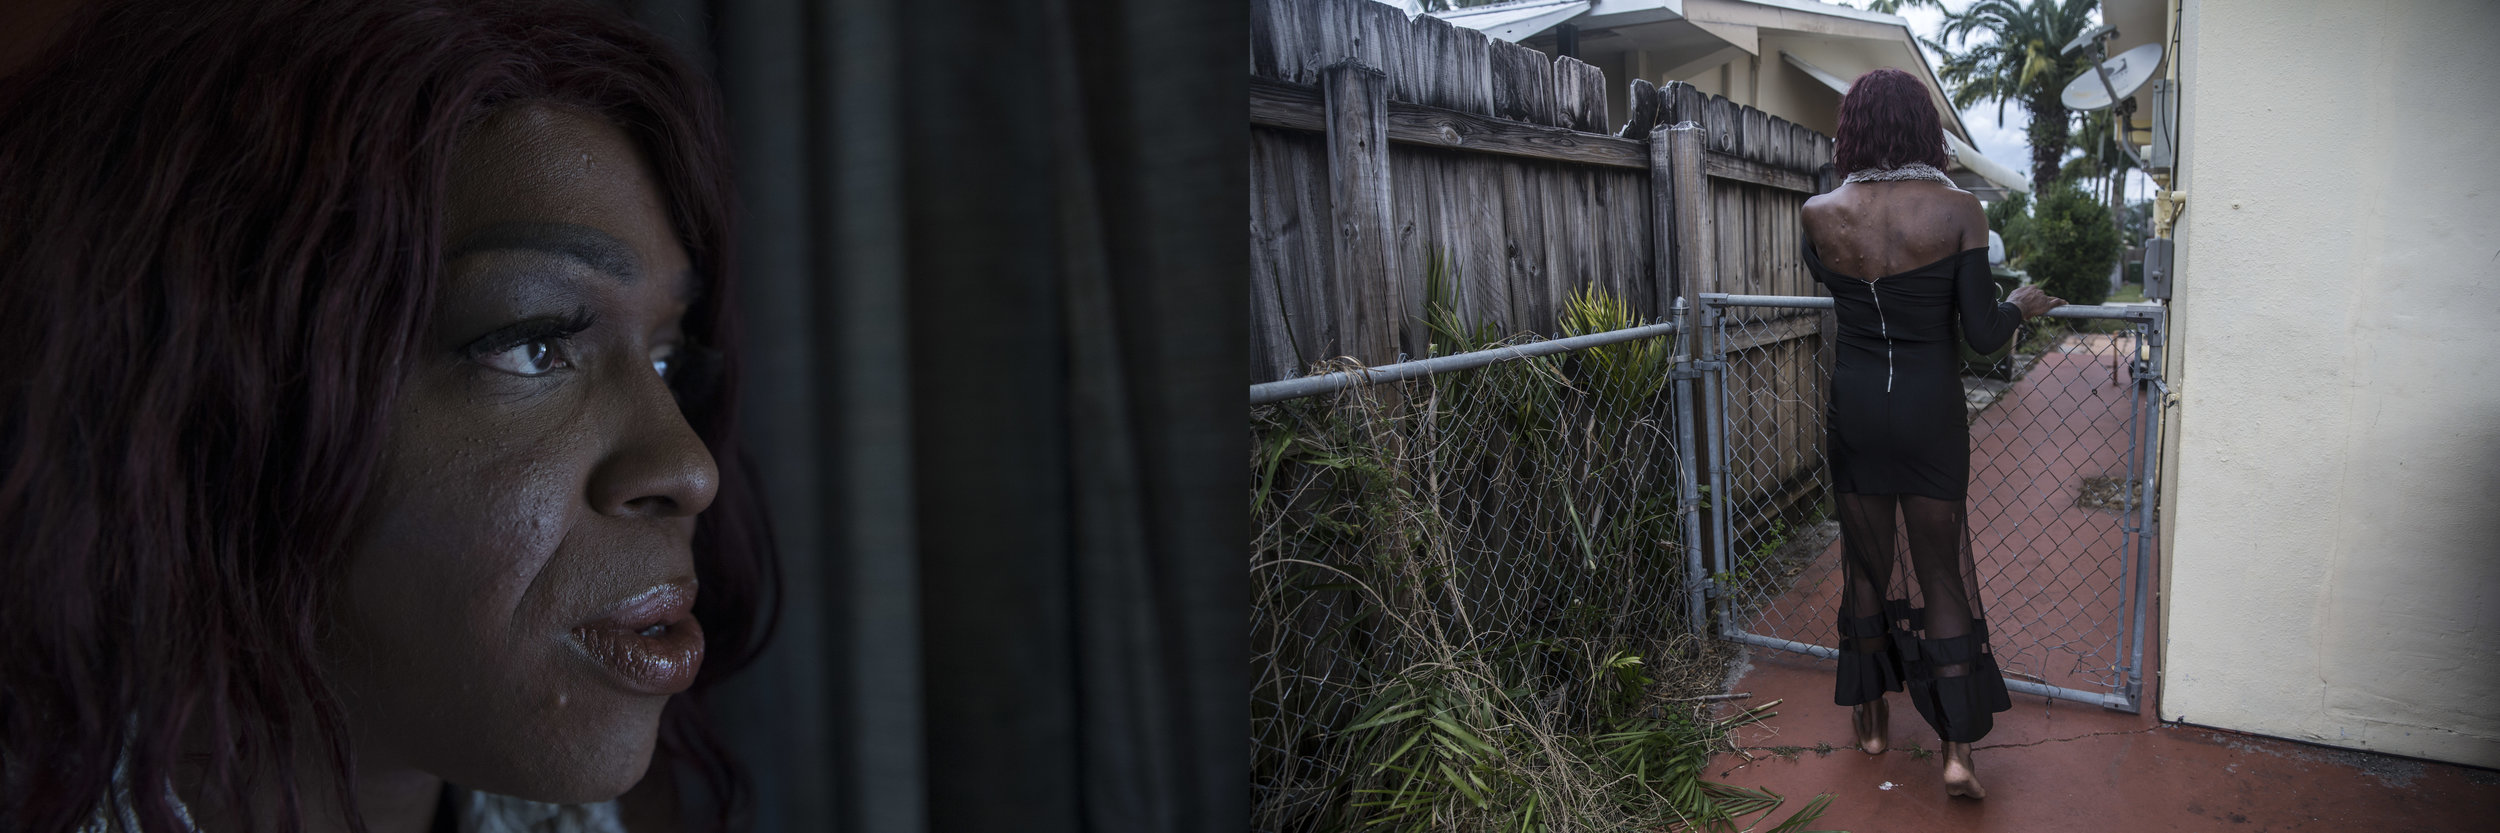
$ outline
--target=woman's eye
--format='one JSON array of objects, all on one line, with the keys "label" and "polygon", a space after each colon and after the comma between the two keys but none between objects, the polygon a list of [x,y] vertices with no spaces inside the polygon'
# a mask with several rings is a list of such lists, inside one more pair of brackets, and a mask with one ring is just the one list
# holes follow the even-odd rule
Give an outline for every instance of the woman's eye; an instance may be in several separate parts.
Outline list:
[{"label": "woman's eye", "polygon": [[564,352],[561,339],[539,338],[527,341],[502,350],[478,357],[478,361],[497,370],[525,377],[542,376],[571,364]]},{"label": "woman's eye", "polygon": [[672,369],[677,353],[677,347],[673,345],[662,345],[653,349],[650,355],[652,365],[656,373],[664,379],[670,378]]}]

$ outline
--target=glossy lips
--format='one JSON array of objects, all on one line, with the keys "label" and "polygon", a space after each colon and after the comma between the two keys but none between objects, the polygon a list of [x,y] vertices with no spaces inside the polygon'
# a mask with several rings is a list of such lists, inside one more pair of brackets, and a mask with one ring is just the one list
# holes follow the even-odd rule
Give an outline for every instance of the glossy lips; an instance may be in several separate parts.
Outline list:
[{"label": "glossy lips", "polygon": [[573,629],[572,638],[590,658],[611,671],[629,689],[644,694],[669,695],[684,691],[693,683],[704,656],[704,638],[700,625],[690,612],[697,590],[691,580],[654,586],[626,600],[600,620]]}]

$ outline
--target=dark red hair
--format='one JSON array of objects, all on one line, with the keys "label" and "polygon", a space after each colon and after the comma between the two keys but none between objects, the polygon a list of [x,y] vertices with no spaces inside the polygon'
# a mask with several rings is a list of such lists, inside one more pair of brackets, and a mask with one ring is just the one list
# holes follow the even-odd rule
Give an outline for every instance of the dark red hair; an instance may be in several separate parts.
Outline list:
[{"label": "dark red hair", "polygon": [[1862,169],[1893,167],[1913,163],[1924,163],[1942,170],[1948,164],[1940,118],[1926,87],[1913,76],[1898,69],[1880,68],[1856,77],[1841,102],[1834,151],[1834,168],[1841,177]]},{"label": "dark red hair", "polygon": [[[440,281],[446,172],[456,138],[493,109],[525,99],[567,103],[602,115],[634,136],[651,159],[677,230],[707,288],[686,324],[693,340],[734,346],[731,180],[716,93],[652,34],[596,10],[534,0],[217,0],[94,3],[32,67],[0,83],[0,356],[0,633],[0,830],[73,830],[105,800],[120,761],[145,830],[177,830],[165,791],[186,734],[216,738],[225,753],[206,763],[206,789],[247,813],[261,772],[279,779],[281,818],[242,820],[249,829],[301,829],[294,750],[309,743],[344,777],[353,766],[316,650],[349,539],[377,476],[390,412]],[[685,414],[722,466],[722,489],[695,534],[707,659],[696,687],[666,708],[660,748],[709,791],[724,826],[743,798],[745,781],[696,706],[702,691],[751,661],[768,635],[775,572],[756,483],[732,436],[735,354],[727,353],[721,377]]]}]

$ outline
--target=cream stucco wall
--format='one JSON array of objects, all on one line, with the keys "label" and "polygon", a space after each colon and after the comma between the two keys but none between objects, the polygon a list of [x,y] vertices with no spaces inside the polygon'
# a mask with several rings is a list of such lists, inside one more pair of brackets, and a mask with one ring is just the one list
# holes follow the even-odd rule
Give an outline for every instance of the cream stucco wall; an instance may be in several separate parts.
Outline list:
[{"label": "cream stucco wall", "polygon": [[2162,717],[2319,743],[2500,767],[2500,45],[2500,4],[2482,0],[2359,2],[2188,0],[2182,20],[2185,154],[2177,182],[2190,199],[2179,226],[2175,451],[2169,462],[2167,618]]}]

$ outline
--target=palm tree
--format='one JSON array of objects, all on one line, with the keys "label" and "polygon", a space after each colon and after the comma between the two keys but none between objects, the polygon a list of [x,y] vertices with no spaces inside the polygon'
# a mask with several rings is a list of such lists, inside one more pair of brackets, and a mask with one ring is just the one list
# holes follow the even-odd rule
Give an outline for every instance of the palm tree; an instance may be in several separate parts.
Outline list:
[{"label": "palm tree", "polygon": [[2086,149],[2086,159],[2092,160],[2097,174],[2106,178],[2104,191],[2114,217],[2124,229],[2122,214],[2126,198],[2125,186],[2128,176],[2136,167],[2133,159],[2120,144],[2121,138],[2113,129],[2112,111],[2104,109],[2085,113],[2073,135],[2072,145]]},{"label": "palm tree", "polygon": [[[1998,103],[2000,121],[2006,104],[2014,103],[2030,115],[2027,137],[2032,150],[2034,185],[2044,185],[2055,180],[2069,145],[2069,113],[2058,98],[2065,83],[2090,66],[2083,54],[2061,55],[2059,50],[2096,24],[2099,0],[1981,0],[1958,12],[1946,10],[1938,0],[1872,0],[1872,9],[1895,14],[1904,6],[1930,6],[1947,12],[1940,39],[1924,41],[1943,58],[1939,72],[1957,109],[1992,100]],[[1987,34],[1987,39],[1972,44],[1973,33]],[[1947,46],[1946,41],[1963,45],[1958,51]]]}]

